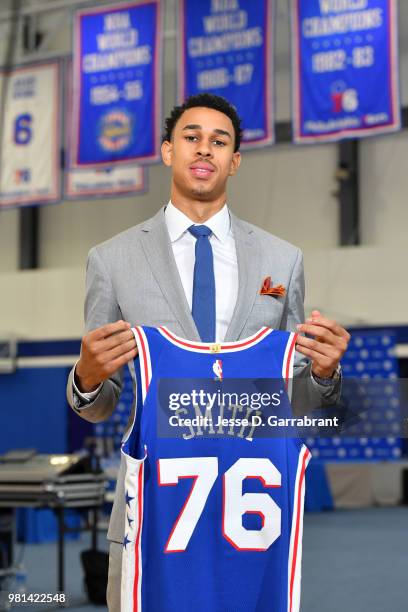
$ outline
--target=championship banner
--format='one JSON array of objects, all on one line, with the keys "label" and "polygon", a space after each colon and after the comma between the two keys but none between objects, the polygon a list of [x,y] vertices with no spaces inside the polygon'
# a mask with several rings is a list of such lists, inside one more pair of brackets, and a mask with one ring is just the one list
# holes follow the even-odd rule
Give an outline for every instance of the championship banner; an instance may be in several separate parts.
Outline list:
[{"label": "championship banner", "polygon": [[222,96],[235,106],[242,120],[243,133],[242,148],[253,148],[270,144],[274,142],[274,98],[272,90],[273,51],[272,34],[273,0],[188,0],[180,0],[179,6],[178,99],[180,103],[190,95],[209,92]]},{"label": "championship banner", "polygon": [[159,157],[161,117],[161,4],[160,0],[146,0],[79,11],[75,15],[73,116],[72,129],[73,158],[73,167],[100,166],[158,161]]},{"label": "championship banner", "polygon": [[[70,134],[66,132],[66,162],[64,176],[64,198],[70,200],[78,200],[97,197],[98,199],[102,198],[143,194],[147,189],[147,169],[134,163],[128,166],[116,165],[105,168],[87,168],[83,169],[73,168],[70,162],[71,157]],[[72,115],[72,62],[68,61],[65,66],[66,80],[66,87],[68,102],[68,124],[71,125]]]},{"label": "championship banner", "polygon": [[394,131],[400,128],[400,106],[398,80],[397,39],[397,0],[292,0],[293,130],[295,143],[333,141],[345,138],[353,138]]},{"label": "championship banner", "polygon": [[60,106],[60,67],[57,61],[21,67],[6,73],[0,71],[0,208],[57,202],[61,198],[60,157],[60,122],[59,118]]}]

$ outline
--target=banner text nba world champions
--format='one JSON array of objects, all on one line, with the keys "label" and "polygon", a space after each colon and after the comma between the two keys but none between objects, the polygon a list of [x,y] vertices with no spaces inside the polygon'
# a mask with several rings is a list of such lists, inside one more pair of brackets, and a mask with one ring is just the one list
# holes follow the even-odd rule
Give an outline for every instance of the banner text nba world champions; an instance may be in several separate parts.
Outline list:
[{"label": "banner text nba world champions", "polygon": [[[375,6],[368,0],[318,0],[319,14],[303,16],[301,20],[301,35],[304,41],[311,41],[309,62],[311,74],[321,78],[344,74],[353,75],[356,83],[372,76],[372,71],[366,77],[365,70],[375,70],[377,55],[380,51],[380,34],[374,34],[381,32],[384,27],[385,16],[383,7],[379,5]],[[365,128],[376,125],[387,124],[390,120],[388,109],[379,103],[372,105],[371,111],[365,112],[363,119],[358,114],[360,93],[355,85],[346,87],[339,81],[332,85],[333,110],[329,118],[323,113],[318,117],[307,111],[304,118],[304,129],[311,134],[337,130]],[[330,41],[332,36],[337,36],[334,42],[335,49]],[[312,103],[305,100],[307,108]],[[360,44],[354,44],[360,39]],[[360,90],[365,88],[361,85]]]},{"label": "banner text nba world champions", "polygon": [[[125,11],[120,12],[104,15],[104,32],[96,35],[96,40],[98,52],[85,55],[82,59],[82,70],[86,73],[92,73],[151,64],[152,60],[151,45],[138,46],[139,36],[138,30],[132,26],[129,13]],[[118,101],[121,97],[121,93],[117,84],[108,84],[91,87],[90,98],[93,105],[106,104]],[[140,100],[143,96],[143,84],[141,80],[126,81],[124,95],[126,100]]]}]

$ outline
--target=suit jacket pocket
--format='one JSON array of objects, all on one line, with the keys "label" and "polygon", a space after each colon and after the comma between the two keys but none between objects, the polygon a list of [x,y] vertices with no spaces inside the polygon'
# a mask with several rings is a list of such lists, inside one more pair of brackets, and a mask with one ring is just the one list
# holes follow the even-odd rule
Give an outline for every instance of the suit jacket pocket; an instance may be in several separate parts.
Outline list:
[{"label": "suit jacket pocket", "polygon": [[265,325],[275,328],[280,328],[284,306],[284,298],[277,298],[267,295],[257,295],[250,316],[253,321],[253,326],[261,327]]}]

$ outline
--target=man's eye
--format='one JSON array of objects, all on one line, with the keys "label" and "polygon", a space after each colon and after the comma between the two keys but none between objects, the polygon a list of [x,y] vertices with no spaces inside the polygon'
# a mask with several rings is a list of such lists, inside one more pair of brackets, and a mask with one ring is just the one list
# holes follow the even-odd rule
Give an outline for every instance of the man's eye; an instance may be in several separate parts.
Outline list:
[{"label": "man's eye", "polygon": [[216,140],[214,141],[217,146],[225,146],[225,142],[218,140]]},{"label": "man's eye", "polygon": [[197,137],[195,136],[186,136],[186,138],[185,136],[186,140],[191,142],[197,139]]}]

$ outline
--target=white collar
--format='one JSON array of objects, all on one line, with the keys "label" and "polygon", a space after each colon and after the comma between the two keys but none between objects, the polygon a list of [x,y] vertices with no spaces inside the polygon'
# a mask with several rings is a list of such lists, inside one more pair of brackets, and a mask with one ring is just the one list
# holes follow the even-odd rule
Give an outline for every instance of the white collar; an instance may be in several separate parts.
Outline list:
[{"label": "white collar", "polygon": [[[188,229],[192,224],[197,225],[190,218],[177,208],[170,201],[166,207],[165,212],[165,219],[171,242],[174,242],[180,238]],[[226,240],[230,231],[231,225],[230,217],[227,205],[225,204],[218,212],[205,222],[205,225],[210,228],[216,238],[222,242]]]}]

